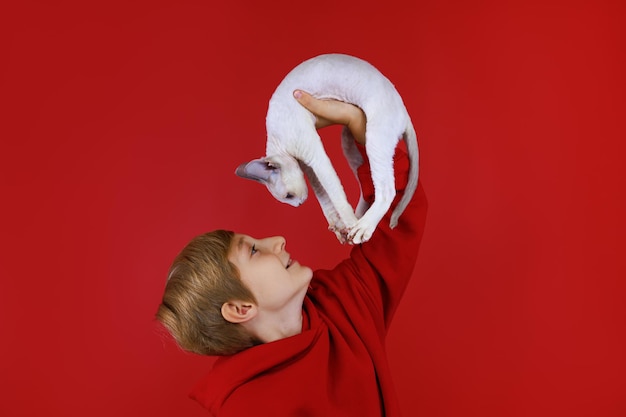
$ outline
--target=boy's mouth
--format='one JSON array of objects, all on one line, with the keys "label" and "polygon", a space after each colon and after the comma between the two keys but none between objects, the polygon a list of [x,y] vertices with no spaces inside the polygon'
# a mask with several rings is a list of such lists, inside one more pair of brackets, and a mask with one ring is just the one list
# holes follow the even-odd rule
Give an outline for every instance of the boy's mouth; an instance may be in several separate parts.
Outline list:
[{"label": "boy's mouth", "polygon": [[286,268],[287,269],[292,265],[293,261],[290,257],[287,263]]}]

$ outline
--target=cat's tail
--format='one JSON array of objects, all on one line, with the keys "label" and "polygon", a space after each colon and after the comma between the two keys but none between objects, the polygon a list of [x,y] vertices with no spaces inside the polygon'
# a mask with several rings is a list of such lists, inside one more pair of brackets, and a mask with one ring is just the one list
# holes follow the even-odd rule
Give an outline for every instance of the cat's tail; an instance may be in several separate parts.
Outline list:
[{"label": "cat's tail", "polygon": [[395,208],[391,216],[390,225],[391,228],[396,228],[399,218],[409,203],[417,187],[419,168],[419,152],[416,133],[410,119],[409,120],[403,138],[406,144],[407,152],[410,164],[408,178],[408,182],[402,197]]}]

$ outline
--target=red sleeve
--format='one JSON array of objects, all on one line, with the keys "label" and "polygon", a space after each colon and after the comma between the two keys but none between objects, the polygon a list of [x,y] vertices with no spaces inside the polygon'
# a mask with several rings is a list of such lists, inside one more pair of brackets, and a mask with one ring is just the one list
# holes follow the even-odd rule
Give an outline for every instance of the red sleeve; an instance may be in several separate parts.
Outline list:
[{"label": "red sleeve", "polygon": [[[385,326],[388,326],[411,277],[415,266],[426,219],[427,203],[424,191],[420,180],[411,201],[399,219],[398,225],[392,230],[389,226],[391,214],[402,195],[406,185],[408,177],[409,162],[407,154],[402,148],[398,146],[394,159],[394,169],[397,194],[391,207],[378,225],[369,241],[354,248],[350,256],[358,271],[358,275],[365,285],[370,287],[374,303],[379,305],[384,315]],[[374,201],[374,188],[371,178],[370,169],[364,146],[359,146],[364,162],[357,172],[361,187],[363,198],[370,203]]]}]

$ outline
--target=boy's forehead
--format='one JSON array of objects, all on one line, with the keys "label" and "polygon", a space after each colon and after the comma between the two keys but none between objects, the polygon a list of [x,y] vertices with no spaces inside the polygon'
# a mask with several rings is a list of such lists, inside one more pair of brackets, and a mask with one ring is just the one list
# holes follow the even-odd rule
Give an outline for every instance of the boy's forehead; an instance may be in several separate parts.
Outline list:
[{"label": "boy's forehead", "polygon": [[245,246],[246,241],[251,239],[251,237],[247,235],[241,234],[236,233],[233,238],[230,249],[230,253],[235,256],[241,254],[244,249],[244,244]]},{"label": "boy's forehead", "polygon": [[245,236],[241,234],[235,234],[231,243],[230,247],[230,251],[235,253],[240,251],[243,247],[245,238]]}]

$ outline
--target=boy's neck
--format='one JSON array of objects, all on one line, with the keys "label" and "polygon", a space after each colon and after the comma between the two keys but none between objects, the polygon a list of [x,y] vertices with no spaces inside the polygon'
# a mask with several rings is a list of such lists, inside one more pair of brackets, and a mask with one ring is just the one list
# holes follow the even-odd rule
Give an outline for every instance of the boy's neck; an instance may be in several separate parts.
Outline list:
[{"label": "boy's neck", "polygon": [[303,322],[302,324],[303,316],[302,309],[305,293],[302,298],[298,302],[286,307],[282,310],[276,312],[264,311],[260,311],[254,319],[246,323],[247,329],[255,335],[260,340],[265,343],[271,342],[296,335],[302,332]]}]

